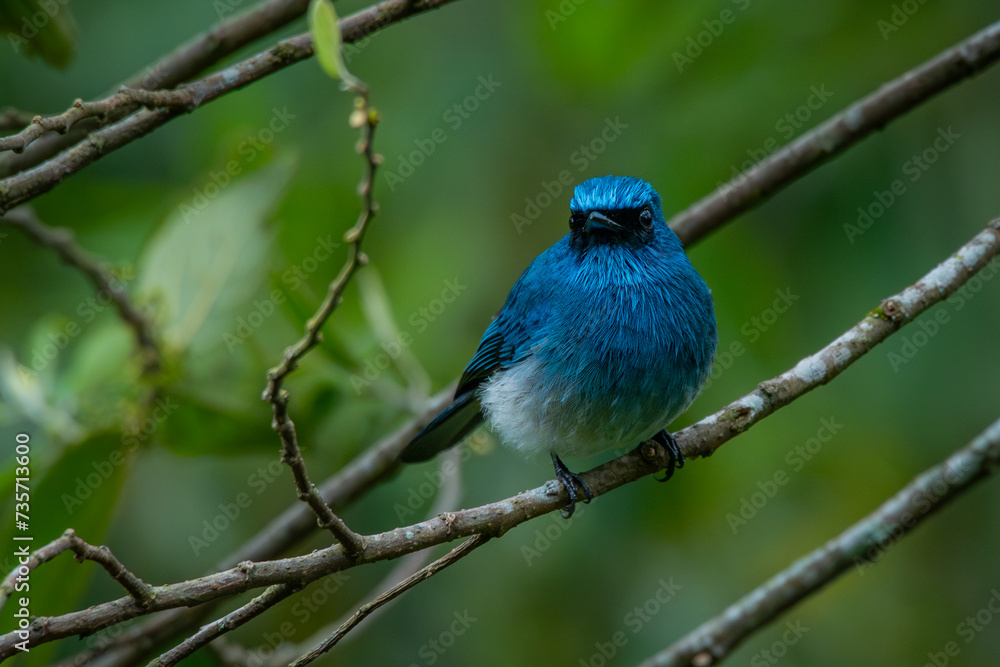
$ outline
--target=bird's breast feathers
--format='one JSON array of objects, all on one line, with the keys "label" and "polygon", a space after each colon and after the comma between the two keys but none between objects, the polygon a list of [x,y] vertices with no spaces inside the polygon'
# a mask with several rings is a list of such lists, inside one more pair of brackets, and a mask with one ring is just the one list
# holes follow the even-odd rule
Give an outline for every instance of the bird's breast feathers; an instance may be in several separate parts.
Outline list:
[{"label": "bird's breast feathers", "polygon": [[481,399],[485,415],[505,444],[526,453],[552,450],[561,455],[586,455],[621,446],[632,447],[665,428],[692,401],[703,379],[700,361],[708,351],[704,346],[716,335],[698,324],[709,319],[702,313],[690,313],[679,305],[691,303],[691,292],[705,286],[698,277],[692,284],[665,271],[641,271],[631,264],[597,271],[585,264],[551,279],[547,287],[564,298],[555,299],[537,294],[546,305],[544,319],[536,324],[523,360],[495,373],[483,386]]}]

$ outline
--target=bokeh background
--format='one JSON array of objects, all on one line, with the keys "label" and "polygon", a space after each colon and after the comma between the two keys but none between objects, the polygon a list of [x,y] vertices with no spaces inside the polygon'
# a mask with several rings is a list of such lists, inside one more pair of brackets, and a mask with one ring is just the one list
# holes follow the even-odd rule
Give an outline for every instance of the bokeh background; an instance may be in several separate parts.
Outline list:
[{"label": "bokeh background", "polygon": [[[708,193],[766,147],[784,143],[881,85],[997,19],[996,4],[985,0],[944,3],[793,2],[511,1],[497,4],[466,0],[394,25],[345,53],[350,69],[369,84],[382,120],[375,143],[386,159],[375,189],[380,211],[365,242],[370,259],[327,328],[325,342],[290,380],[291,407],[312,476],[321,481],[398,424],[460,373],[511,285],[532,259],[566,232],[569,188],[545,198],[546,186],[568,169],[574,182],[609,173],[644,177],[659,190],[668,216]],[[163,417],[138,434],[123,432],[141,392],[131,335],[108,307],[87,306],[94,289],[82,276],[8,226],[0,243],[0,426],[3,444],[2,516],[13,514],[13,436],[32,434],[32,530],[38,546],[71,527],[92,544],[105,543],[146,582],[165,583],[203,575],[296,499],[261,393],[264,373],[299,332],[345,258],[344,246],[328,250],[357,217],[356,186],[363,169],[347,119],[353,101],[311,59],[212,103],[91,165],[34,203],[43,221],[73,229],[80,244],[114,264],[141,302],[157,309],[172,354]],[[775,414],[704,461],[692,462],[668,484],[636,482],[583,508],[569,524],[552,515],[521,526],[410,593],[320,662],[332,665],[602,665],[598,645],[622,631],[627,641],[606,664],[633,664],[673,642],[798,557],[835,535],[990,424],[1000,413],[1000,283],[988,271],[965,297],[935,307],[950,319],[927,338],[905,328],[834,381]],[[995,68],[942,94],[688,249],[714,294],[722,351],[739,341],[745,353],[718,361],[712,382],[675,428],[704,417],[820,348],[968,241],[1000,210],[1000,71]],[[987,665],[1000,653],[1000,618],[970,636],[959,626],[1000,593],[1000,484],[986,481],[883,554],[877,564],[848,574],[749,640],[730,658],[733,665],[924,664],[953,640],[961,650],[948,664]],[[71,5],[78,31],[76,59],[62,71],[0,47],[0,104],[40,113],[61,112],[74,98],[95,98],[242,4],[188,0],[154,3],[95,0]],[[379,563],[327,584],[328,595],[291,599],[230,637],[265,653],[281,631],[294,642],[358,607],[393,566]],[[525,462],[483,436],[463,466],[459,507],[471,507],[536,486],[553,476],[547,459]],[[421,519],[431,508],[427,485],[438,463],[407,467],[344,512],[350,526],[370,534]],[[32,614],[55,615],[122,595],[99,567],[63,556],[32,574]],[[845,230],[898,179],[906,189],[861,235]],[[12,664],[47,664],[114,633],[34,650]],[[779,470],[789,478],[744,524],[732,521]],[[949,130],[955,138],[923,171],[911,162]],[[306,27],[301,20],[239,54],[244,57]],[[39,357],[72,322],[82,331],[49,357]],[[228,523],[218,518],[242,493],[252,502]],[[664,583],[679,587],[667,604],[644,607]],[[222,188],[212,188],[230,160],[241,172]],[[833,438],[816,447],[825,419],[839,425]],[[12,519],[0,520],[0,545],[11,545]],[[319,531],[292,554],[327,545]],[[203,650],[188,665],[223,664]],[[337,2],[342,17],[366,3]],[[571,461],[580,470],[608,457]],[[735,19],[718,30],[723,9]]]}]

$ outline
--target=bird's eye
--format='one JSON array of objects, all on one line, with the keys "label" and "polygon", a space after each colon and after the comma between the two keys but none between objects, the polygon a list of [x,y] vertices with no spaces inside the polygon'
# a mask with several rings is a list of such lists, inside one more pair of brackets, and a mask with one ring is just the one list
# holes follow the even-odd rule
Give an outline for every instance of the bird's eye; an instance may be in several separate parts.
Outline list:
[{"label": "bird's eye", "polygon": [[575,212],[571,214],[569,222],[570,229],[573,230],[582,229],[584,225],[587,217],[583,214]]},{"label": "bird's eye", "polygon": [[648,229],[652,228],[653,216],[651,210],[648,208],[643,208],[639,215],[639,219],[641,224],[643,228]]}]

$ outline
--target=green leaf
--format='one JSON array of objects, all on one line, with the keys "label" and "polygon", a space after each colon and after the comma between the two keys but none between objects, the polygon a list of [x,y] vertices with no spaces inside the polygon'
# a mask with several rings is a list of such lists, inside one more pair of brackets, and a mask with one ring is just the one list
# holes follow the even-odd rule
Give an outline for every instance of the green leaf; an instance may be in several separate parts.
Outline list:
[{"label": "green leaf", "polygon": [[333,3],[329,0],[312,0],[309,12],[309,25],[313,40],[315,53],[321,66],[330,77],[343,81],[348,88],[357,88],[361,86],[361,82],[348,71],[342,57],[342,38],[337,15]]},{"label": "green leaf", "polygon": [[266,224],[270,212],[279,202],[294,172],[294,161],[286,159],[277,161],[248,175],[230,182],[198,209],[186,202],[170,215],[144,251],[136,282],[136,292],[159,306],[158,326],[168,347],[196,355],[212,353],[225,345],[223,338],[254,298],[258,298],[266,281],[273,234]]},{"label": "green leaf", "polygon": [[0,0],[0,30],[15,51],[32,57],[39,56],[48,64],[54,67],[63,68],[69,64],[74,54],[76,38],[76,30],[71,14],[63,2],[49,2],[43,3],[38,0]]}]

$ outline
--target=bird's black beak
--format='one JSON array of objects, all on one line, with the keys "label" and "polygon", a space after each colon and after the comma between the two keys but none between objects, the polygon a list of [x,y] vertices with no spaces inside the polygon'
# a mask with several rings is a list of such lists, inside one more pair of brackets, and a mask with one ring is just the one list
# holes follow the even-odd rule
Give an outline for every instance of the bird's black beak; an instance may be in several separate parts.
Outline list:
[{"label": "bird's black beak", "polygon": [[598,211],[592,211],[587,218],[584,229],[587,234],[591,234],[597,231],[602,231],[616,233],[622,229],[621,225]]}]

